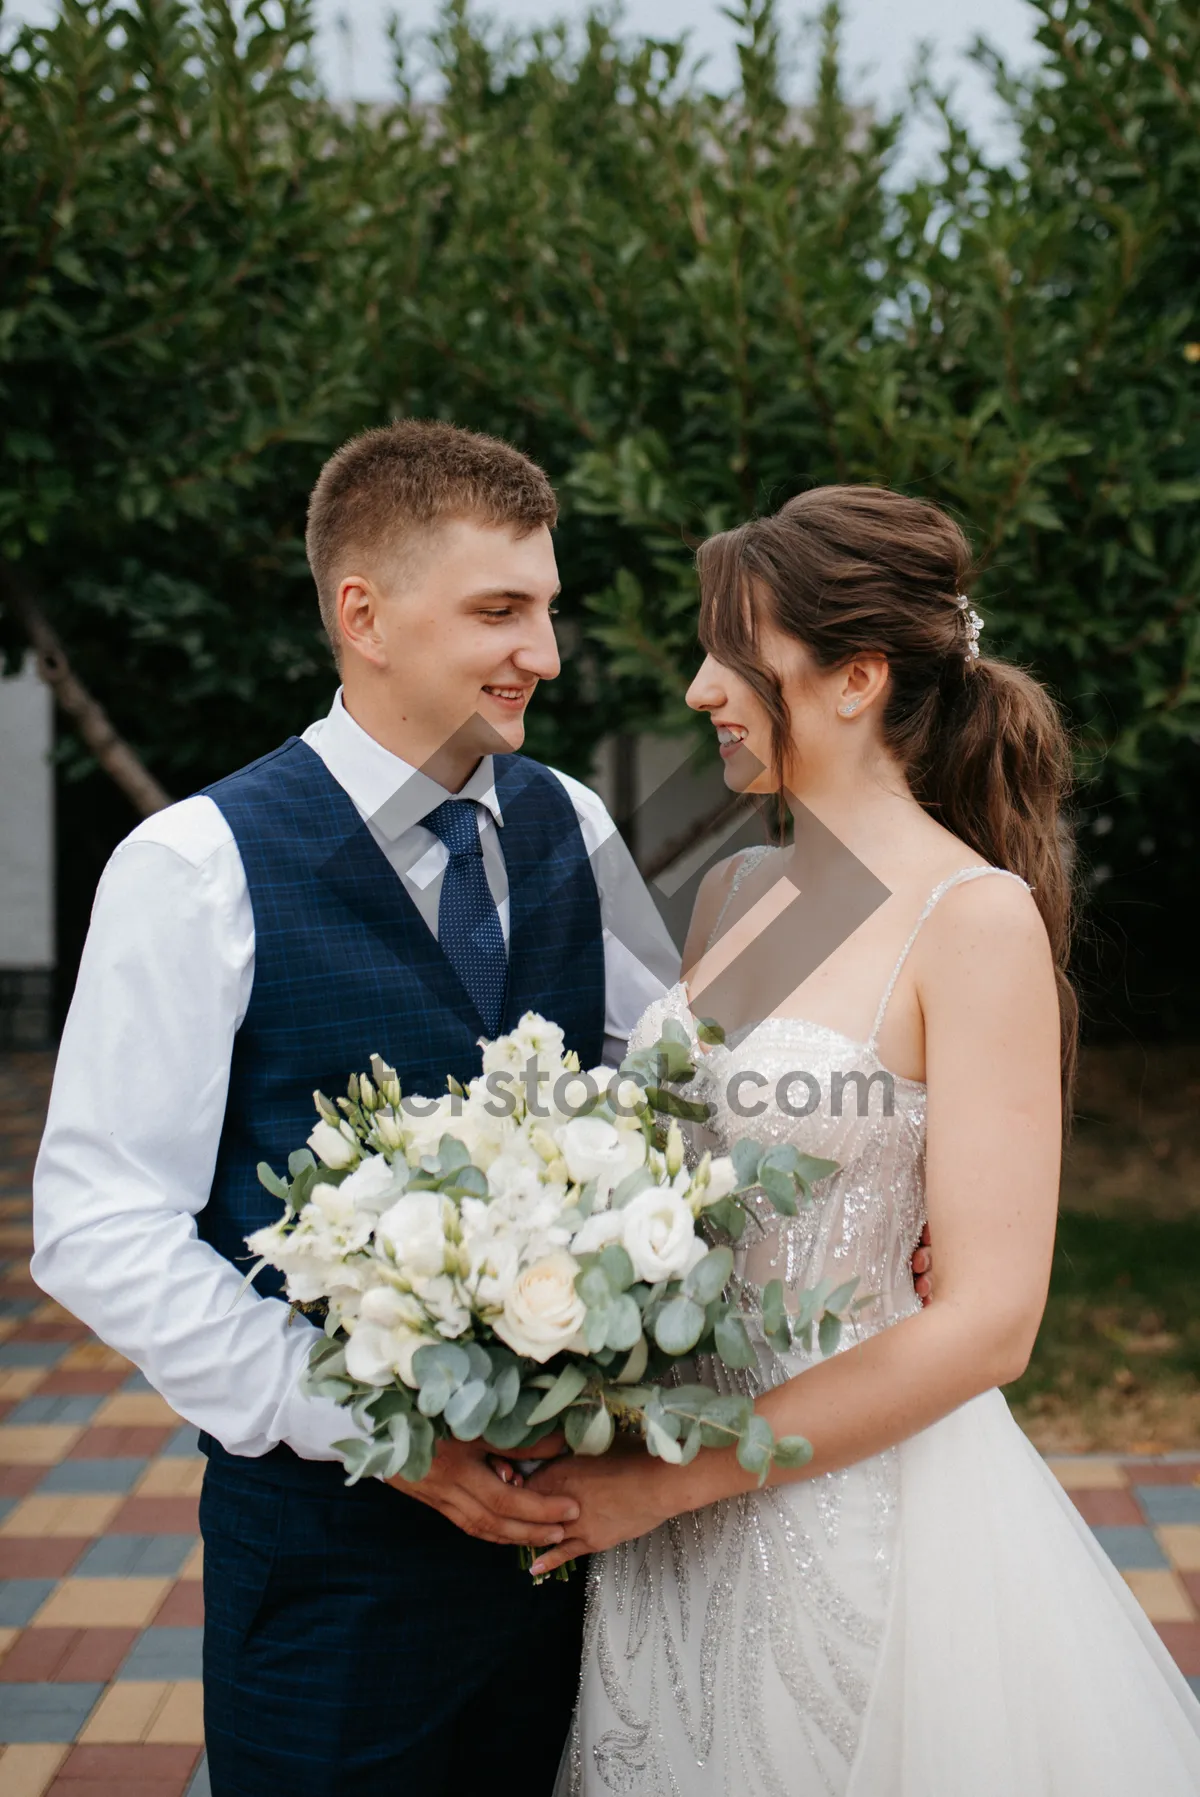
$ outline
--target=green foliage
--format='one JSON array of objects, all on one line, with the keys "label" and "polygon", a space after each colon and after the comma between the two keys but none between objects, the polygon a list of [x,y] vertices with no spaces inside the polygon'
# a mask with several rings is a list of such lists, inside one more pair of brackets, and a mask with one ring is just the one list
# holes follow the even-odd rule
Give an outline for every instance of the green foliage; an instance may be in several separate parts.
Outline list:
[{"label": "green foliage", "polygon": [[742,85],[728,98],[709,94],[679,44],[619,35],[611,20],[499,38],[449,3],[423,58],[402,57],[394,106],[334,109],[313,80],[303,1],[64,0],[55,26],[8,33],[0,67],[0,554],[24,567],[84,676],[162,781],[179,793],[267,748],[322,708],[333,682],[302,553],[304,498],[322,460],[349,432],[399,413],[439,414],[516,439],[544,462],[563,492],[564,676],[538,696],[529,747],[578,772],[608,730],[676,723],[696,651],[692,542],[815,481],[879,481],[939,498],[967,522],[979,550],[986,641],[1033,665],[1070,704],[1097,800],[1117,799],[1114,843],[1139,841],[1152,813],[1183,841],[1200,718],[1198,295],[1200,18],[1189,0],[1034,0],[1046,67],[1025,85],[994,69],[1022,146],[1014,169],[992,168],[945,107],[946,155],[937,174],[900,184],[893,174],[899,120],[868,118],[842,93],[832,6],[805,106],[788,105],[771,0],[736,3]]}]

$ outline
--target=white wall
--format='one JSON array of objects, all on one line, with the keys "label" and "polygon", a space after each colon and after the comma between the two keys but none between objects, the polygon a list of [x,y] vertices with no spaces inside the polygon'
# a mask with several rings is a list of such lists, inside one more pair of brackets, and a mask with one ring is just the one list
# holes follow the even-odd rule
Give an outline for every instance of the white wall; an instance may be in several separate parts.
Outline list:
[{"label": "white wall", "polygon": [[0,680],[0,969],[51,968],[54,960],[53,870],[54,858],[53,776],[49,757],[52,746],[52,699],[29,661],[20,676]]}]

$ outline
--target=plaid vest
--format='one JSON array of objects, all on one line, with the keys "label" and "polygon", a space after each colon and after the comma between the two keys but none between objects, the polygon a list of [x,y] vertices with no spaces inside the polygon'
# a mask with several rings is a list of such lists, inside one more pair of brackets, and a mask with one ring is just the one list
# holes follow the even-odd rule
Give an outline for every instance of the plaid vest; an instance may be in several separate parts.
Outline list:
[{"label": "plaid vest", "polygon": [[[234,1043],[228,1098],[209,1202],[198,1218],[199,1235],[230,1260],[248,1265],[246,1234],[278,1218],[280,1206],[255,1177],[260,1160],[285,1173],[288,1153],[302,1146],[316,1121],[312,1093],[343,1094],[349,1073],[368,1070],[372,1051],[396,1068],[405,1095],[444,1095],[448,1072],[464,1083],[480,1072],[481,1019],[429,928],[344,791],[312,749],[294,737],[277,750],[206,789],[230,825],[241,856],[254,913],[255,963],[251,999]],[[510,894],[508,976],[502,1028],[509,1031],[531,1009],[558,1023],[585,1068],[599,1063],[603,1047],[605,1000],[602,928],[597,887],[571,799],[550,770],[513,753],[495,759],[495,783],[503,820],[501,836]],[[282,1276],[266,1268],[255,1283],[266,1296],[281,1291]]]}]

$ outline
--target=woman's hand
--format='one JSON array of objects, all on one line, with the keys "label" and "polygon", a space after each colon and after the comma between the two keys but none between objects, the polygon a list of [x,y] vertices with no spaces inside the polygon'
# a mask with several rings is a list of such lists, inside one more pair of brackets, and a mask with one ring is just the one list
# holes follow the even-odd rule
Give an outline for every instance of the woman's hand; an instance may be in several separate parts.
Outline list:
[{"label": "woman's hand", "polygon": [[530,1489],[540,1494],[574,1500],[580,1511],[577,1521],[563,1526],[563,1540],[544,1551],[531,1568],[533,1576],[541,1576],[574,1559],[597,1552],[650,1532],[681,1507],[667,1498],[662,1464],[641,1449],[632,1453],[615,1452],[601,1457],[568,1456],[535,1473],[528,1483]]}]

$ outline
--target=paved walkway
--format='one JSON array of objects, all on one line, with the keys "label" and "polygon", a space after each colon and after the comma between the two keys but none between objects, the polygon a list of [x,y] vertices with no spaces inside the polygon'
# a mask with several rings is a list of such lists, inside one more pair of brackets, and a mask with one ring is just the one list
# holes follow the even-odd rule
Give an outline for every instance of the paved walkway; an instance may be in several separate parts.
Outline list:
[{"label": "paved walkway", "polygon": [[[190,1430],[128,1363],[34,1287],[29,1275],[29,1185],[49,1074],[49,1056],[11,1056],[0,1065],[0,1797],[208,1797],[202,1750],[201,1673],[202,1602],[197,1504],[203,1464]],[[1082,1457],[1051,1463],[1200,1694],[1200,1450],[1194,1455],[1147,1459]]]}]

